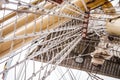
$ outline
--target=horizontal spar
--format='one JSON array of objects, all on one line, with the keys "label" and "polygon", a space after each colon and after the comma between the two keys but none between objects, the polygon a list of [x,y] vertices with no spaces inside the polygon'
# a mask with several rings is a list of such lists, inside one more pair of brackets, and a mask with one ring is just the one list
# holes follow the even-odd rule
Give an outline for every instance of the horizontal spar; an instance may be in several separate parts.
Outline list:
[{"label": "horizontal spar", "polygon": [[107,32],[111,35],[113,35],[120,36],[120,15],[119,17],[111,18],[107,20],[106,27]]},{"label": "horizontal spar", "polygon": [[[22,46],[23,45],[24,45],[30,42],[34,39],[37,39],[35,38],[39,36],[38,35],[36,36],[26,38],[16,39],[18,40],[13,40],[5,42],[1,42],[0,45],[0,58],[5,56],[9,53],[13,53],[11,51],[13,51]],[[66,21],[68,21],[68,19],[63,19],[65,20],[62,20],[58,22],[57,22],[54,24],[50,26],[49,27],[48,29],[54,28],[58,25],[61,24],[61,26],[63,22],[64,23]],[[45,27],[44,27],[40,30],[44,30],[47,28]],[[39,24],[38,25],[39,27]],[[36,26],[37,26],[37,25],[36,24]],[[32,28],[31,29],[32,31]],[[21,33],[22,33],[22,32],[21,31]],[[19,34],[20,34],[20,33],[19,32]],[[12,45],[14,46],[11,46]],[[11,50],[11,49],[12,49],[13,50]]]},{"label": "horizontal spar", "polygon": [[[4,37],[8,34],[9,34],[13,31],[15,30],[13,29],[17,29],[29,23],[34,20],[34,19],[39,17],[40,15],[41,14],[38,15],[30,13],[29,14],[20,18],[16,21],[9,24],[3,27],[3,29],[1,29],[2,37]],[[43,7],[46,9],[50,9],[54,7],[56,5],[52,5],[51,3],[49,3]],[[37,11],[40,12],[42,11]]]},{"label": "horizontal spar", "polygon": [[[17,13],[13,11],[14,12],[8,13],[10,14],[3,16],[5,17],[0,18],[0,23],[2,23],[7,20],[15,16],[16,14],[17,16]],[[33,5],[36,5],[44,0],[36,0],[30,3]],[[20,10],[25,10],[29,9],[25,7],[21,7],[21,8],[18,9]]]}]

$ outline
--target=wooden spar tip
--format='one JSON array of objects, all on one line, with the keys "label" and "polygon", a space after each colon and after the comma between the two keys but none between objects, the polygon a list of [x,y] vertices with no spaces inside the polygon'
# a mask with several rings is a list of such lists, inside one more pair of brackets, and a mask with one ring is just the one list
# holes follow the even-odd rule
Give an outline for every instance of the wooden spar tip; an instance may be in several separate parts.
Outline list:
[{"label": "wooden spar tip", "polygon": [[45,0],[48,1],[52,1],[57,3],[60,4],[64,1],[62,0]]}]

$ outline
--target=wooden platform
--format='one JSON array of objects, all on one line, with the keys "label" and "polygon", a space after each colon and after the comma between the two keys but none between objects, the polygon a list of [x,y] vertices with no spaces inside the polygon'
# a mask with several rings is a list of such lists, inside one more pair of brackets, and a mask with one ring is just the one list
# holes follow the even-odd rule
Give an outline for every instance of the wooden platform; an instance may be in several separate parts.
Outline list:
[{"label": "wooden platform", "polygon": [[[93,36],[88,36],[88,39],[84,40],[83,40],[78,44],[77,45],[73,51],[64,59],[66,60],[63,60],[61,64],[58,65],[62,66],[72,68],[85,71],[90,72],[91,72],[107,76],[118,78],[120,78],[120,59],[115,57],[114,57],[109,61],[105,61],[105,63],[101,66],[99,66],[97,67],[91,64],[91,58],[92,57],[88,56],[83,57],[83,61],[84,59],[83,63],[77,63],[75,60],[76,57],[80,54],[87,54],[93,51],[94,51],[95,47],[96,46],[97,46],[99,41],[99,37],[97,36],[93,33],[89,33],[88,35],[92,35]],[[47,62],[51,60],[53,56],[55,56],[57,52],[55,48],[54,53],[50,52],[51,53],[45,53],[44,55],[40,55],[34,58],[36,59],[33,60],[39,61],[41,62],[41,58],[43,59],[42,61],[45,62]],[[51,38],[50,37],[50,35],[49,35],[47,39]],[[60,52],[62,48],[60,48],[59,50]],[[54,64],[54,63],[55,62],[51,63]],[[55,34],[54,32],[53,34]]]},{"label": "wooden platform", "polygon": [[[112,77],[116,78],[120,78],[120,59],[115,57],[114,57],[109,61],[105,61],[105,63],[101,66],[99,66],[97,67],[91,64],[91,57],[90,56],[84,57],[83,58],[84,60],[82,64],[81,62],[81,64],[76,62],[74,57],[73,59],[72,57],[76,56],[82,52],[80,50],[78,51],[76,50],[80,49],[80,48],[81,47],[79,43],[77,47],[78,49],[73,50],[70,54],[66,59],[65,61],[64,59],[60,65],[61,66],[72,68],[85,71],[90,72],[91,72],[103,75]],[[87,53],[93,49],[91,46],[91,50],[89,45],[88,48],[87,47],[83,54]],[[41,61],[41,60],[40,56],[39,56],[34,59],[37,61]],[[44,59],[44,62],[48,62],[50,60],[47,60],[47,57],[42,58]],[[49,58],[51,56],[52,58],[52,54],[50,52]],[[85,45],[83,45],[81,49],[82,50],[83,47],[85,47]],[[47,55],[49,54],[45,55],[43,56],[49,56]]]}]

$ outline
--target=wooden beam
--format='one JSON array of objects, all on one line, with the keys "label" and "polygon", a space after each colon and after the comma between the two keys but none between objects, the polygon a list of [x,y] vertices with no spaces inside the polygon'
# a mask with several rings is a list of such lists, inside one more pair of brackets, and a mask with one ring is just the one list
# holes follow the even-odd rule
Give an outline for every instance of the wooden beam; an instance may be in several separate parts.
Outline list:
[{"label": "wooden beam", "polygon": [[[13,22],[3,27],[2,31],[1,29],[2,37],[4,37],[14,31],[15,27],[17,29],[29,23],[34,20],[40,16],[40,13],[39,15],[30,13],[26,16],[26,15],[20,18],[15,22]],[[49,3],[43,7],[46,9],[50,9],[54,7],[56,5],[54,5],[50,3]],[[37,12],[41,12],[43,11],[39,11]],[[16,12],[15,11],[15,13],[16,13]]]},{"label": "wooden beam", "polygon": [[106,25],[107,32],[111,35],[120,36],[120,17],[116,17],[114,18],[108,19]]},{"label": "wooden beam", "polygon": [[[8,20],[9,19],[15,16],[17,13],[13,11],[14,12],[12,12],[5,16],[1,18],[0,19],[0,23],[1,23]],[[30,3],[33,5],[36,5],[44,0],[36,0]],[[21,8],[18,9],[20,10],[24,10],[29,9],[25,7],[21,7]]]}]

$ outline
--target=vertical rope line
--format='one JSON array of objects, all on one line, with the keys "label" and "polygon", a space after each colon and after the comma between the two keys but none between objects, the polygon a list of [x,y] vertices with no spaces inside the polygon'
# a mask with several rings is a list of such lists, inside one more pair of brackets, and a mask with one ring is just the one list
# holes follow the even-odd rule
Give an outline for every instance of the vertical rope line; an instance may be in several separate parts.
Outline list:
[{"label": "vertical rope line", "polygon": [[[4,22],[0,24],[0,41],[3,37],[2,35],[3,33],[3,26]],[[3,11],[3,21],[5,17],[5,8]],[[6,8],[6,4],[4,4],[5,6]]]}]

